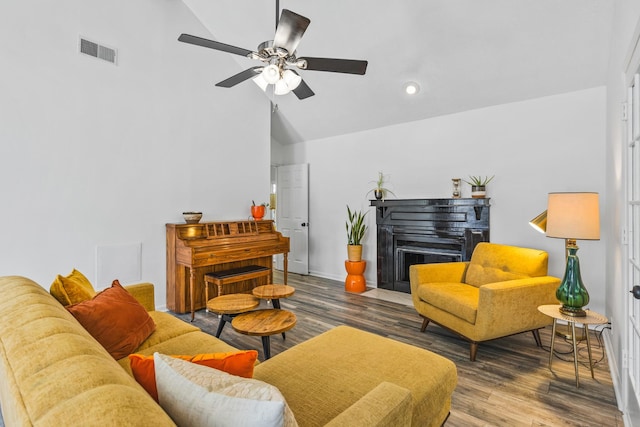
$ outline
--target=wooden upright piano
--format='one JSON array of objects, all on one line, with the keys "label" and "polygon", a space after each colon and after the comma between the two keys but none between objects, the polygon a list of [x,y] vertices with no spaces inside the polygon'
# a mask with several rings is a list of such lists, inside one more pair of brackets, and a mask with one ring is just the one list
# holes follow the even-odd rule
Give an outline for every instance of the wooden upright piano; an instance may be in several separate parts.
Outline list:
[{"label": "wooden upright piano", "polygon": [[[166,292],[167,308],[177,313],[191,312],[193,320],[193,311],[206,307],[204,274],[252,265],[268,267],[271,272],[268,278],[252,279],[259,281],[272,283],[273,255],[282,253],[284,257],[284,279],[285,285],[287,280],[287,257],[289,250],[289,239],[276,230],[272,220],[264,220],[258,221],[247,220],[224,222],[208,222],[193,224],[166,224],[167,282]],[[210,286],[208,290],[209,299],[218,296],[216,286]],[[246,291],[246,284],[238,283],[237,286]]]}]

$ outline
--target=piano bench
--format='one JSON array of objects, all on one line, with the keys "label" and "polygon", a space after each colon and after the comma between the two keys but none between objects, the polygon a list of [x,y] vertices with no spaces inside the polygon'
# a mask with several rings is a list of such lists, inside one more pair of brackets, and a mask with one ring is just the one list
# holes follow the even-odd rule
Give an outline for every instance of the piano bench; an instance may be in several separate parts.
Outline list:
[{"label": "piano bench", "polygon": [[208,284],[216,284],[218,291],[217,297],[218,296],[224,295],[223,288],[224,285],[263,277],[269,277],[272,273],[271,268],[257,265],[250,265],[231,269],[217,271],[205,274],[204,279],[206,284],[205,289],[205,298],[207,303],[209,301],[208,288]]}]

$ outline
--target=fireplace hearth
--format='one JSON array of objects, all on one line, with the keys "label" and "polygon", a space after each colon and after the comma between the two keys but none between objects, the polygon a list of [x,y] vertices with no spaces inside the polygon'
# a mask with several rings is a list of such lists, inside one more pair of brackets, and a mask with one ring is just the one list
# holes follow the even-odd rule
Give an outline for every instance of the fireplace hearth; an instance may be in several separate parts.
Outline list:
[{"label": "fireplace hearth", "polygon": [[489,240],[489,199],[407,199],[405,200],[371,200],[371,206],[376,206],[377,250],[377,286],[380,288],[410,293],[409,277],[409,267],[414,264],[465,261],[469,260],[477,243]]}]

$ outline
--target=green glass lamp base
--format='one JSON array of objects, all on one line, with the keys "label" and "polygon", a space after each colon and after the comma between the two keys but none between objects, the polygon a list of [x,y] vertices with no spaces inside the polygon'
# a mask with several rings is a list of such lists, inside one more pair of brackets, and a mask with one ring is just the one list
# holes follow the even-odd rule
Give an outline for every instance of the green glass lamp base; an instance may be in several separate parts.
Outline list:
[{"label": "green glass lamp base", "polygon": [[585,317],[586,313],[583,308],[589,303],[589,295],[582,281],[580,271],[579,260],[577,256],[578,247],[573,244],[567,247],[568,253],[566,269],[564,277],[560,285],[556,291],[556,297],[562,305],[559,311],[563,314],[574,317]]}]

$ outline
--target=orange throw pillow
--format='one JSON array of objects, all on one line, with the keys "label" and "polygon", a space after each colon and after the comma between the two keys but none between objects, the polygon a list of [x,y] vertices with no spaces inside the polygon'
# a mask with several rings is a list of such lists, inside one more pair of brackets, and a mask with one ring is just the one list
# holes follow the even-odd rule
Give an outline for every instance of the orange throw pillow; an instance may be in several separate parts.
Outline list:
[{"label": "orange throw pillow", "polygon": [[125,357],[137,349],[144,340],[155,331],[156,325],[143,306],[125,289],[121,286],[118,280],[114,280],[112,287],[104,290],[95,295],[92,299],[65,307],[92,336],[117,360]]},{"label": "orange throw pillow", "polygon": [[[246,378],[252,378],[254,366],[258,355],[257,350],[248,350],[244,351],[221,353],[199,354],[194,356],[182,355],[174,355],[170,357],[182,359],[197,364],[220,370],[230,374]],[[135,379],[158,402],[158,397],[155,374],[154,357],[137,354],[129,354],[131,368]]]}]

